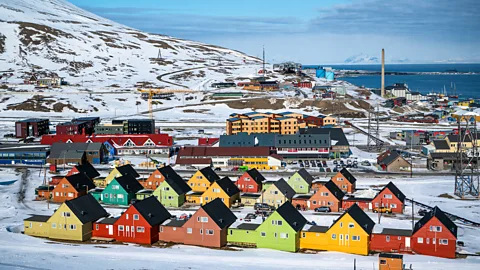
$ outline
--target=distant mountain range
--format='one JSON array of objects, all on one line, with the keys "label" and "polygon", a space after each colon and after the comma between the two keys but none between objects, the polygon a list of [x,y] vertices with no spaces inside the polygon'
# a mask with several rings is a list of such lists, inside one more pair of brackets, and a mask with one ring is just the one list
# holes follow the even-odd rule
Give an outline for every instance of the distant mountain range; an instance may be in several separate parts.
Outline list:
[{"label": "distant mountain range", "polygon": [[[367,54],[362,53],[350,57],[345,60],[344,63],[347,64],[380,64],[381,62],[381,58],[367,55]],[[410,63],[410,60],[406,58],[400,59],[388,59],[387,57],[386,62],[389,63]]]}]

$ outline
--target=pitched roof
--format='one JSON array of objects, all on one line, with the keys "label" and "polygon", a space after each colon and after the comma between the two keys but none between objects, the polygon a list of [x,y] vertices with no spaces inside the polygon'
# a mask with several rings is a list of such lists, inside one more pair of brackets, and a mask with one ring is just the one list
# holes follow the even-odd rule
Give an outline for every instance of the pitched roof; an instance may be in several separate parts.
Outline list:
[{"label": "pitched roof", "polygon": [[303,168],[301,169],[297,172],[309,185],[311,185],[314,179],[312,175],[307,171]]},{"label": "pitched roof", "polygon": [[450,146],[448,144],[446,140],[434,140],[433,142],[435,149],[446,150],[450,150]]},{"label": "pitched roof", "polygon": [[220,179],[220,178],[211,167],[206,167],[200,170],[200,171],[210,183],[212,183]]},{"label": "pitched roof", "polygon": [[282,178],[281,179],[273,183],[273,184],[283,195],[289,199],[293,199],[292,198],[296,193],[292,187]]},{"label": "pitched roof", "polygon": [[386,258],[399,259],[403,259],[403,255],[397,254],[381,253],[379,255],[380,258]]},{"label": "pitched roof", "polygon": [[341,220],[342,219],[344,215],[349,214],[366,233],[371,234],[373,229],[375,225],[375,222],[360,208],[357,204],[353,204],[350,208],[341,215],[334,223],[334,224]]},{"label": "pitched roof", "polygon": [[167,210],[158,200],[155,196],[152,196],[140,201],[137,201],[132,205],[149,224],[151,226],[159,225],[171,217],[170,213]]},{"label": "pitched roof", "polygon": [[235,222],[237,218],[229,208],[222,202],[220,198],[216,198],[216,199],[206,204],[201,207],[220,228],[223,229],[228,227]]},{"label": "pitched roof", "polygon": [[89,222],[93,222],[103,217],[109,216],[105,210],[91,194],[88,194],[71,200],[66,201],[65,203],[78,219],[84,224]]},{"label": "pitched roof", "polygon": [[221,179],[216,181],[216,182],[225,193],[230,197],[231,197],[234,195],[239,193],[240,191],[236,185],[231,181],[229,177],[225,177]]},{"label": "pitched roof", "polygon": [[171,227],[181,227],[189,220],[187,219],[183,219],[171,218],[166,220],[160,225],[164,226]]},{"label": "pitched roof", "polygon": [[457,227],[453,221],[439,208],[436,206],[414,225],[414,229],[412,235],[414,234],[420,229],[429,221],[434,217],[436,217],[445,227],[448,230],[456,237],[457,237]]},{"label": "pitched roof", "polygon": [[329,228],[328,226],[323,226],[313,225],[309,227],[307,231],[310,232],[316,232],[323,233],[327,232]]},{"label": "pitched roof", "polygon": [[378,234],[386,235],[401,236],[408,236],[408,237],[412,236],[412,230],[410,229],[401,229],[387,228],[383,228],[381,232],[377,233]]},{"label": "pitched roof", "polygon": [[99,173],[88,161],[80,165],[77,165],[75,166],[77,170],[81,173],[83,172],[84,173],[91,179],[93,179],[101,175]]},{"label": "pitched roof", "polygon": [[136,178],[140,177],[140,176],[132,166],[131,164],[127,164],[117,167],[116,168],[119,173],[123,176],[127,175],[128,174]]},{"label": "pitched roof", "polygon": [[262,184],[262,183],[265,179],[265,177],[256,169],[255,168],[248,170],[246,173],[258,184]]},{"label": "pitched roof", "polygon": [[196,147],[187,146],[179,149],[177,160],[180,159],[194,157],[203,157],[201,158],[210,157],[256,157],[260,156],[263,157],[267,157],[271,154],[270,147],[214,147],[194,146]]},{"label": "pitched roof", "polygon": [[143,189],[143,187],[131,174],[127,174],[125,175],[114,179],[118,182],[127,193],[135,193]]},{"label": "pitched roof", "polygon": [[377,164],[381,165],[383,164],[388,166],[389,165],[393,162],[398,158],[403,158],[398,152],[394,151],[392,151],[387,155],[383,156],[383,159]]},{"label": "pitched roof", "polygon": [[158,169],[158,170],[165,178],[165,180],[175,192],[179,195],[185,194],[191,190],[191,189],[181,176],[176,173],[177,172],[170,167],[172,166],[165,166],[163,167]]},{"label": "pitched roof", "polygon": [[349,143],[342,128],[301,128],[300,131],[301,134],[329,134],[332,141],[336,141],[338,142],[334,145],[337,146],[349,146]]},{"label": "pitched roof", "polygon": [[343,198],[345,194],[332,180],[329,180],[324,186],[329,190],[332,195],[334,195],[337,200],[342,201]]},{"label": "pitched roof", "polygon": [[51,216],[41,215],[32,215],[32,216],[26,219],[23,220],[25,221],[42,222],[47,222],[50,217]]},{"label": "pitched roof", "polygon": [[106,218],[102,218],[97,221],[96,222],[96,223],[103,224],[109,224],[111,225],[115,223],[119,218],[120,217],[104,217]]},{"label": "pitched roof", "polygon": [[354,184],[356,182],[356,178],[345,168],[344,168],[339,172],[352,184]]},{"label": "pitched roof", "polygon": [[243,223],[239,225],[235,228],[237,229],[248,230],[255,230],[262,224],[250,223]]},{"label": "pitched roof", "polygon": [[307,221],[303,215],[299,213],[299,211],[293,206],[291,202],[286,202],[275,211],[290,225],[290,226],[293,230],[297,231],[297,232],[301,230],[307,222]]},{"label": "pitched roof", "polygon": [[393,194],[394,195],[403,203],[404,203],[406,196],[392,183],[394,182],[389,182],[380,192],[379,194],[384,190],[388,188]]},{"label": "pitched roof", "polygon": [[[104,146],[100,143],[53,143],[51,149],[50,156],[48,157],[53,158],[64,158],[65,154],[67,159],[71,155],[75,157],[73,158],[77,158],[79,154],[80,155],[86,151],[98,151]],[[77,153],[77,155],[73,154]]]},{"label": "pitched roof", "polygon": [[72,175],[68,176],[65,177],[67,181],[71,184],[73,188],[78,191],[82,191],[87,189],[90,190],[95,188],[96,187],[94,183],[92,181],[86,174],[82,173]]}]

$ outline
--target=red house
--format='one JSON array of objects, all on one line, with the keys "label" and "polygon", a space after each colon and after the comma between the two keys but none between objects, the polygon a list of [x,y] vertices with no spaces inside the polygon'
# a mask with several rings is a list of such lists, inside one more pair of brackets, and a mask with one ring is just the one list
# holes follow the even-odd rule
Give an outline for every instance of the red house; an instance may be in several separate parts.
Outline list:
[{"label": "red house", "polygon": [[318,207],[324,206],[328,206],[331,212],[339,212],[342,205],[342,200],[345,194],[331,179],[324,186],[320,187],[318,191],[309,199],[309,208],[313,210]]},{"label": "red house", "polygon": [[264,176],[260,173],[259,173],[257,169],[254,168],[249,170],[239,177],[236,183],[237,187],[239,188],[241,192],[253,193],[257,193],[262,191],[263,185],[262,187],[262,182],[266,180],[265,179]]},{"label": "red house", "polygon": [[218,143],[219,142],[219,138],[198,138],[198,146],[212,146]]},{"label": "red house", "polygon": [[72,168],[67,174],[67,176],[74,175],[74,174],[83,173],[92,180],[95,178],[100,176],[99,172],[98,172],[88,161],[83,164],[77,165]]},{"label": "red house", "polygon": [[437,207],[434,208],[415,224],[412,236],[412,248],[414,252],[418,254],[449,258],[455,258],[457,234],[457,227],[447,215]]},{"label": "red house", "polygon": [[92,233],[92,238],[95,239],[95,238],[99,240],[108,239],[115,239],[116,231],[115,223],[118,219],[118,217],[116,218],[102,218],[95,222],[94,223]]},{"label": "red house", "polygon": [[406,196],[391,182],[389,182],[377,195],[372,201],[373,208],[382,207],[386,207],[391,208],[393,213],[403,213],[404,209],[404,205]]},{"label": "red house", "polygon": [[291,200],[293,206],[298,210],[306,210],[310,208],[310,201],[309,201],[312,196],[312,194],[295,194]]},{"label": "red house", "polygon": [[170,214],[165,208],[153,195],[141,201],[136,202],[129,207],[114,224],[116,232],[114,238],[118,241],[142,244],[151,244],[159,240],[159,225],[172,216]]},{"label": "red house", "polygon": [[353,204],[357,204],[364,212],[367,211],[372,210],[372,198],[361,198],[351,197],[347,197],[343,199],[342,203],[342,207],[343,209],[347,209],[351,207]]},{"label": "red house", "polygon": [[372,251],[383,252],[403,253],[408,252],[406,253],[412,252],[411,243],[412,230],[399,229],[383,228],[378,225],[377,224],[372,233],[370,243],[370,248]]}]

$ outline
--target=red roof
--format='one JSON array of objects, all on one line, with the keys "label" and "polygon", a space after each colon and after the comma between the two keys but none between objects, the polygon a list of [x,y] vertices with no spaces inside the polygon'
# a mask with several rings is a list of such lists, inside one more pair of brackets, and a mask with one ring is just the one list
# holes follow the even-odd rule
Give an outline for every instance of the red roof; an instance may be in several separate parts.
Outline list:
[{"label": "red roof", "polygon": [[168,147],[173,145],[173,138],[167,134],[138,134],[133,135],[125,134],[118,134],[116,135],[94,135],[90,136],[86,135],[46,135],[42,136],[41,141],[42,144],[51,145],[57,142],[62,142],[83,143],[88,142],[99,143],[103,143],[108,142],[114,146],[122,146],[130,140],[132,142],[137,146],[142,146],[150,140],[152,142],[157,146],[168,146]]},{"label": "red roof", "polygon": [[236,156],[245,157],[257,157],[259,156],[266,157],[270,155],[270,147],[211,147],[199,146],[197,147],[185,147],[181,148],[178,154],[178,158],[189,157],[215,157],[219,156],[228,157],[238,157]]},{"label": "red roof", "polygon": [[198,146],[212,146],[218,142],[219,140],[219,138],[199,138],[198,141]]}]

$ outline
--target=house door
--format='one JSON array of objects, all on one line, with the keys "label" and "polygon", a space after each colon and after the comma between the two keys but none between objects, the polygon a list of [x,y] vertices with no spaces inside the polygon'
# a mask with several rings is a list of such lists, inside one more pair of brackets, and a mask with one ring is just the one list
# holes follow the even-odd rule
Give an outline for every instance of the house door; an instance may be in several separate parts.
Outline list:
[{"label": "house door", "polygon": [[368,205],[368,209],[371,210],[373,209],[372,204],[373,203],[369,203]]},{"label": "house door", "polygon": [[113,235],[113,225],[109,225],[108,228],[109,235]]},{"label": "house door", "polygon": [[126,227],[126,237],[130,237],[130,235],[129,228],[131,227],[127,226]]},{"label": "house door", "polygon": [[349,246],[349,236],[347,233],[345,236],[345,246]]},{"label": "house door", "polygon": [[307,201],[307,208],[310,208],[310,201]]},{"label": "house door", "polygon": [[135,230],[134,226],[131,226],[131,237],[133,237],[134,239],[135,235]]},{"label": "house door", "polygon": [[410,237],[405,237],[405,246],[408,250],[410,247]]},{"label": "house door", "polygon": [[343,234],[340,234],[339,237],[339,245],[342,246],[344,245]]}]

